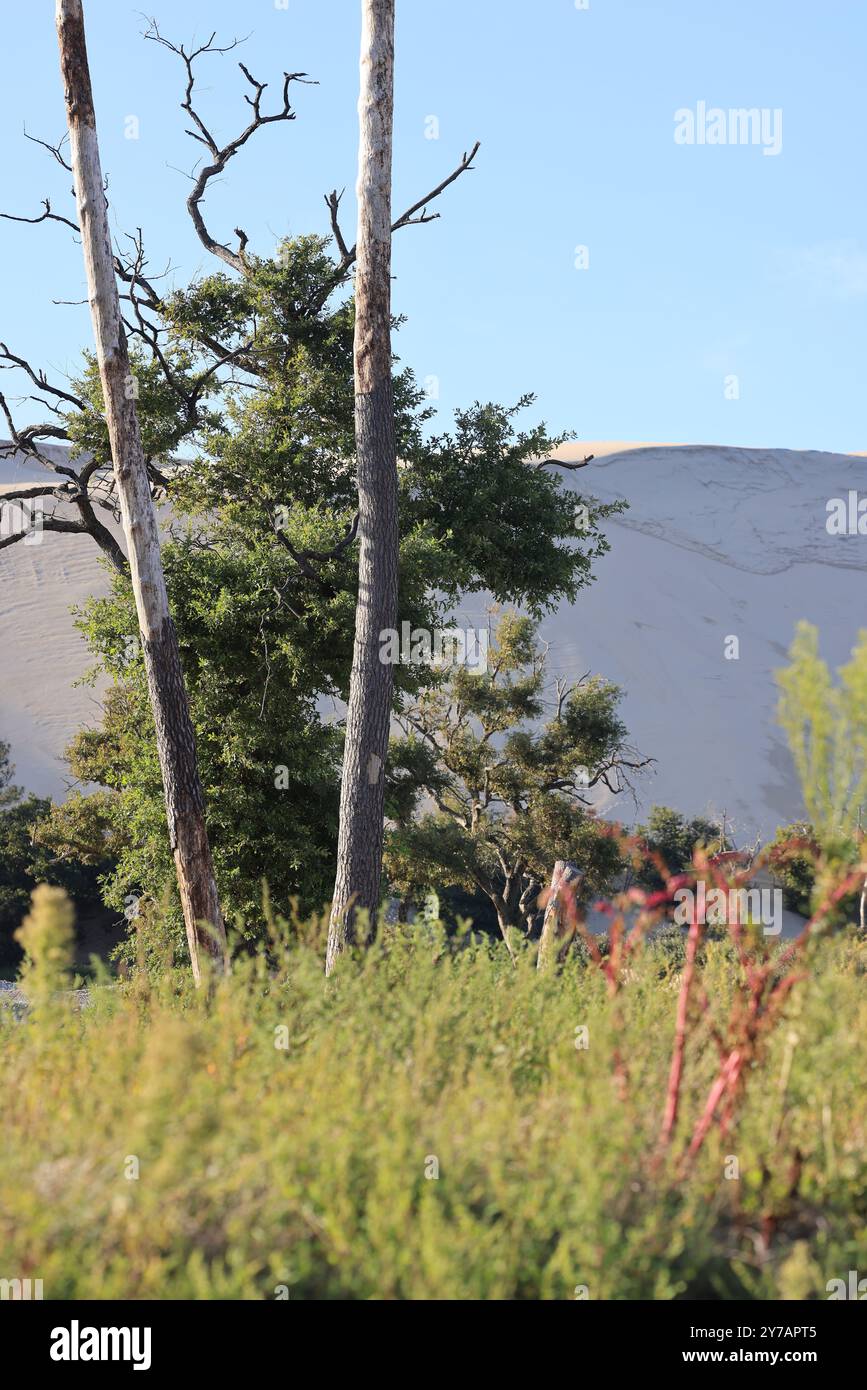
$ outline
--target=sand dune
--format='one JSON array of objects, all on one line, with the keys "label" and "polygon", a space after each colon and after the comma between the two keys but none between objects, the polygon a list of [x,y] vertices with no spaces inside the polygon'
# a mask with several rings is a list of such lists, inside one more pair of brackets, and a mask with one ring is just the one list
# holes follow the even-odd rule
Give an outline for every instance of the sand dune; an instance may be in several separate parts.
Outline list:
[{"label": "sand dune", "polygon": [[[638,749],[657,760],[654,772],[638,783],[636,807],[621,801],[618,813],[628,819],[657,801],[691,812],[726,811],[741,840],[767,834],[801,813],[800,798],[783,737],[776,726],[774,672],[784,663],[797,619],[807,618],[820,628],[825,655],[836,665],[846,660],[863,617],[860,599],[867,562],[867,537],[828,535],[826,501],[867,486],[867,461],[860,455],[696,445],[678,446],[607,441],[568,446],[559,457],[579,459],[592,452],[597,458],[586,469],[568,474],[569,484],[605,499],[625,498],[629,512],[607,525],[612,551],[597,565],[597,581],[571,606],[565,605],[543,621],[543,634],[551,643],[551,668],[574,674],[596,670],[625,687],[624,716]],[[18,545],[0,552],[0,628],[5,656],[0,673],[0,737],[12,742],[19,780],[40,793],[64,794],[62,751],[72,732],[99,715],[94,690],[73,685],[87,665],[87,651],[73,626],[69,607],[107,586],[96,546],[88,539],[45,534],[40,545]],[[0,492],[41,473],[8,460],[0,463]],[[464,622],[479,621],[484,600],[476,599],[460,613]],[[738,637],[739,659],[726,660],[724,643]]]},{"label": "sand dune", "polygon": [[[67,774],[61,755],[72,734],[86,722],[98,722],[100,711],[98,693],[88,686],[74,686],[89,665],[86,645],[74,626],[70,608],[108,586],[99,562],[99,551],[90,538],[43,533],[39,544],[19,543],[0,552],[0,636],[4,658],[0,664],[0,738],[11,744],[17,782],[42,795],[63,796]],[[0,499],[13,488],[47,479],[46,471],[38,466],[10,458],[0,459]],[[62,450],[49,451],[62,458]]]},{"label": "sand dune", "polygon": [[[777,691],[774,674],[784,663],[797,621],[805,617],[820,628],[823,653],[834,666],[846,661],[864,617],[860,601],[867,567],[867,537],[827,533],[827,501],[867,487],[867,460],[859,455],[723,447],[583,443],[561,451],[560,457],[578,459],[594,452],[598,461],[568,476],[571,485],[606,500],[626,499],[631,510],[606,525],[612,551],[596,566],[597,579],[572,607],[565,605],[543,622],[542,633],[551,643],[551,667],[577,677],[590,669],[616,681],[626,690],[622,713],[638,750],[656,759],[655,771],[638,782],[635,811],[620,799],[617,814],[627,819],[657,802],[691,813],[726,813],[742,842],[802,815],[803,809],[786,744],[776,721]],[[726,638],[738,637],[739,659],[725,660]],[[463,619],[479,621],[482,607],[475,604]]]}]

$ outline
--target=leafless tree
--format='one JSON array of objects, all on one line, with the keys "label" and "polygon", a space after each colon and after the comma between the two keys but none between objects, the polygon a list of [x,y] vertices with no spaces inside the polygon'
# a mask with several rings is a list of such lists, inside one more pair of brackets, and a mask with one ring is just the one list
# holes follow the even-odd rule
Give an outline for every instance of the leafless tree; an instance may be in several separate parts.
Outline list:
[{"label": "leafless tree", "polygon": [[201,981],[201,956],[210,957],[220,970],[226,962],[226,939],[206,828],[204,802],[177,637],[168,604],[157,521],[142,444],[126,336],[122,322],[100,161],[81,0],[57,0],[56,20],[70,140],[70,154],[98,362],[117,491],[129,557],[130,578],[135,599],[162,776],[168,824],[194,977]]},{"label": "leafless tree", "polygon": [[391,238],[398,229],[435,220],[427,205],[471,166],[479,143],[432,192],[392,222],[391,209],[395,0],[362,0],[359,114],[358,231],[356,243],[350,248],[339,226],[340,194],[326,195],[335,243],[341,255],[334,276],[340,281],[355,263],[355,425],[359,514],[359,583],[341,791],[338,857],[325,968],[330,973],[340,952],[356,937],[359,920],[366,920],[369,936],[379,907],[382,865],[385,769],[392,707],[393,669],[380,660],[380,634],[396,625],[398,594],[398,489],[391,368]]},{"label": "leafless tree", "polygon": [[393,667],[380,660],[381,633],[396,626],[398,593],[398,483],[395,440],[391,340],[391,193],[394,87],[394,0],[362,0],[361,77],[359,101],[358,220],[354,355],[357,480],[359,503],[359,583],[341,790],[338,860],[327,951],[327,972],[354,933],[359,911],[367,915],[368,933],[379,906],[382,861],[384,789],[393,689]]}]

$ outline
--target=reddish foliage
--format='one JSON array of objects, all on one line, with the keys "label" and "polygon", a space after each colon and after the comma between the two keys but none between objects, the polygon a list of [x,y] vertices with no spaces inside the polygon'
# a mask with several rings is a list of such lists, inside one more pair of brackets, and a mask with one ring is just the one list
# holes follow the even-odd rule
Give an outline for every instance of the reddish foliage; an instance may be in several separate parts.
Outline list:
[{"label": "reddish foliage", "polygon": [[[782,952],[748,934],[737,913],[725,922],[741,968],[727,1018],[720,1027],[713,1021],[699,966],[699,953],[706,927],[696,910],[695,896],[686,939],[686,955],[678,994],[673,1045],[656,1160],[659,1164],[672,1145],[679,1118],[685,1062],[696,1017],[700,1015],[718,1051],[719,1066],[701,1111],[679,1161],[682,1167],[695,1159],[715,1122],[725,1134],[731,1126],[750,1063],[757,1059],[779,1018],[792,989],[807,975],[802,965],[807,945],[835,906],[863,881],[867,865],[860,863],[831,888],[797,937]],[[608,832],[618,838],[625,855],[635,862],[652,860],[666,886],[650,893],[634,886],[617,895],[612,902],[595,904],[596,909],[610,917],[607,952],[603,953],[577,902],[574,884],[563,882],[555,891],[567,922],[567,943],[577,937],[582,940],[593,964],[602,972],[615,1007],[624,979],[624,971],[633,953],[642,946],[653,927],[668,919],[679,888],[695,889],[701,879],[725,893],[747,888],[759,869],[776,865],[788,853],[818,852],[816,845],[802,839],[771,848],[757,858],[736,850],[711,856],[697,849],[691,872],[671,875],[660,857],[638,839],[626,835],[614,824]],[[616,1046],[613,1059],[614,1080],[621,1097],[628,1097],[629,1078],[625,1060]],[[632,927],[627,926],[626,911],[640,909]]]}]

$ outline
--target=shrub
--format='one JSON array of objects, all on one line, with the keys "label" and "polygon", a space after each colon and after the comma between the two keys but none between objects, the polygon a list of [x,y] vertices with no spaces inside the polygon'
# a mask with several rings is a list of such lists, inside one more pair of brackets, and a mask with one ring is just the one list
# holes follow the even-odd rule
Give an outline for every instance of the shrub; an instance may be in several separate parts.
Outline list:
[{"label": "shrub", "polygon": [[21,974],[21,986],[29,1005],[39,1007],[47,1005],[54,994],[68,985],[74,949],[74,911],[71,903],[63,889],[42,884],[35,889],[32,895],[31,911],[15,935],[24,952],[25,959]]},{"label": "shrub", "polygon": [[99,886],[100,875],[112,868],[103,843],[93,857],[83,860],[76,840],[61,857],[40,838],[47,816],[66,808],[52,808],[51,800],[31,795],[25,796],[21,788],[12,785],[13,768],[10,762],[8,745],[0,741],[0,972],[11,973],[21,962],[21,950],[15,939],[15,931],[28,907],[32,890],[42,881],[67,889],[82,914],[103,912]]},{"label": "shrub", "polygon": [[[320,951],[281,924],[268,953],[237,960],[232,977],[196,994],[183,970],[94,990],[92,1006],[79,1012],[59,1006],[33,1021],[0,1009],[0,1083],[4,1097],[4,1141],[0,1155],[0,1264],[42,1279],[49,1298],[535,1299],[610,1298],[732,1297],[825,1296],[826,1280],[867,1263],[867,1168],[860,1040],[867,1030],[866,945],[850,938],[815,942],[808,975],[787,999],[785,1024],[771,1033],[725,1139],[713,1130],[685,1175],[672,1156],[655,1159],[672,1049],[678,979],[671,962],[652,946],[634,957],[613,1000],[601,971],[574,954],[562,971],[537,975],[533,950],[521,949],[514,966],[500,943],[452,949],[442,931],[391,927],[363,958],[349,958],[325,985]],[[692,1132],[718,1065],[707,1011],[698,1012],[681,1082],[677,1151]],[[708,942],[702,979],[715,1010],[727,1010],[743,969],[728,943]],[[611,1082],[618,1054],[631,1074],[625,1099]]]},{"label": "shrub", "polygon": [[[648,854],[660,857],[669,874],[683,873],[691,866],[695,848],[701,845],[717,853],[732,848],[730,841],[722,835],[720,826],[702,817],[688,819],[681,813],[671,808],[657,805],[651,808],[646,825],[637,826],[637,834],[645,844]],[[663,878],[653,858],[646,857],[636,875],[636,882],[656,890],[662,886]]]}]

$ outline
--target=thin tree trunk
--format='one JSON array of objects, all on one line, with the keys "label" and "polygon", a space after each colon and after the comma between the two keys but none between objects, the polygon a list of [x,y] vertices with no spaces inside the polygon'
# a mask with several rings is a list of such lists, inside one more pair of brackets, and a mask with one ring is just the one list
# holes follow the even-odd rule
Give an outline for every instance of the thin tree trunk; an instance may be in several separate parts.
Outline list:
[{"label": "thin tree trunk", "polygon": [[515,957],[510,938],[510,932],[514,924],[512,921],[508,905],[502,895],[497,894],[493,900],[502,937],[513,964],[515,963]]},{"label": "thin tree trunk", "polygon": [[[537,960],[537,971],[544,971],[556,962],[568,929],[568,905],[563,896],[570,891],[570,887],[580,876],[579,866],[569,861],[556,861],[554,867],[545,910]],[[571,937],[567,937],[567,944]]]},{"label": "thin tree trunk", "polygon": [[169,611],[156,516],[147,475],[135,403],[127,343],[122,324],[101,170],[81,0],[56,0],[56,18],[74,180],[94,333],[115,475],[155,725],[169,830],[195,981],[201,978],[200,955],[210,955],[219,969],[225,961],[226,940],[205,824],[203,795],[197,765],[194,737],[175,630]]},{"label": "thin tree trunk", "polygon": [[357,189],[359,210],[355,296],[355,424],[359,510],[359,584],[341,792],[337,869],[327,949],[327,974],[346,945],[356,939],[359,909],[368,914],[367,933],[372,932],[380,898],[383,839],[384,787],[394,676],[391,665],[380,660],[383,631],[396,628],[398,583],[398,496],[391,358],[391,190],[395,0],[362,0],[359,172]]}]

